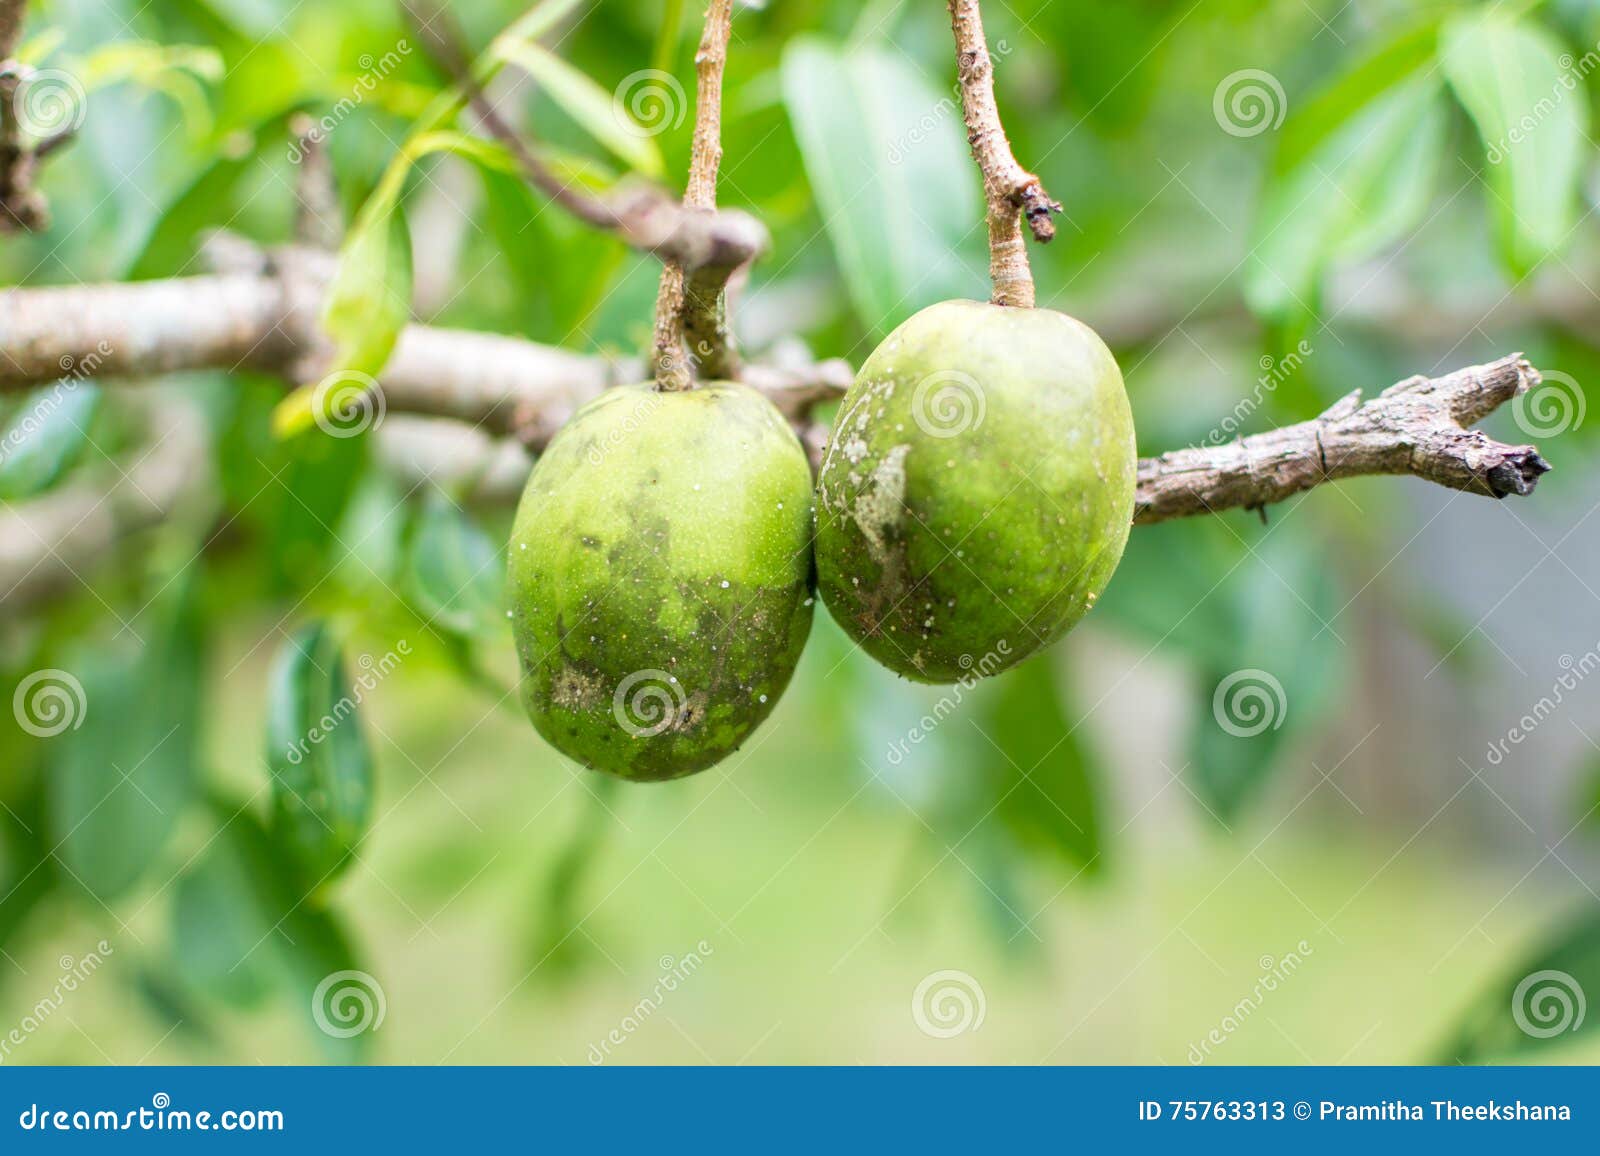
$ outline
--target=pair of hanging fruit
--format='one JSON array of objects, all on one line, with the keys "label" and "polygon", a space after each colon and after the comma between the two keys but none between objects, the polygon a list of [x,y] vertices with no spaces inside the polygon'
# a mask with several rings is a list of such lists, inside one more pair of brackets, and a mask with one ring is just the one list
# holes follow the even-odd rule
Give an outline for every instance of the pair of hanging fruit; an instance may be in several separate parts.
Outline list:
[{"label": "pair of hanging fruit", "polygon": [[[746,386],[721,382],[665,391],[649,384],[611,390],[581,410],[554,438],[527,482],[510,543],[512,613],[526,707],[541,735],[586,766],[634,780],[666,780],[702,770],[735,751],[770,712],[794,672],[811,624],[814,582],[839,625],[878,661],[908,678],[933,684],[999,672],[1061,637],[1094,605],[1121,557],[1131,527],[1136,471],[1133,427],[1119,369],[1105,344],[1085,324],[1034,304],[1017,203],[999,185],[1002,170],[1034,197],[1026,215],[1039,239],[1049,239],[1049,213],[1059,209],[1011,157],[993,105],[992,69],[975,2],[949,0],[969,136],[987,185],[992,273],[999,305],[948,300],[904,321],[867,359],[842,402],[815,488],[800,441],[774,406]],[[713,205],[717,149],[697,147],[696,196]],[[657,320],[678,317],[664,279]]]},{"label": "pair of hanging fruit", "polygon": [[511,598],[525,705],[542,736],[585,766],[634,780],[666,780],[704,769],[735,751],[770,712],[790,679],[811,626],[813,561],[821,595],[838,623],[878,661],[908,678],[936,684],[1006,669],[1062,636],[1094,605],[1121,557],[1131,524],[1136,466],[1132,422],[1118,367],[1105,345],[1086,325],[1055,311],[951,300],[922,310],[897,328],[866,361],[841,405],[814,494],[805,451],[779,411],[759,393],[732,382],[666,392],[648,384],[612,389],[585,407],[554,438],[527,482],[510,543]]}]

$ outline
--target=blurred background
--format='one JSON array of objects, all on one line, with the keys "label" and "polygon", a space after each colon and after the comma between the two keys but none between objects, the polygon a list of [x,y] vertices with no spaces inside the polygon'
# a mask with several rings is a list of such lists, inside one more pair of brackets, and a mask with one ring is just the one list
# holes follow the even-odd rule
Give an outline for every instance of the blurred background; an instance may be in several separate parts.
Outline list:
[{"label": "blurred background", "polygon": [[[1348,1063],[1600,1061],[1600,621],[1600,475],[1586,393],[1600,374],[1595,103],[1600,6],[1586,0],[1470,5],[1371,0],[1153,0],[1108,4],[997,0],[984,6],[1001,110],[1018,156],[1066,206],[1053,245],[1031,248],[1040,301],[1094,325],[1119,354],[1145,454],[1302,421],[1346,394],[1524,351],[1546,383],[1484,424],[1500,440],[1537,443],[1555,468],[1532,497],[1496,502],[1398,478],[1339,483],[1269,510],[1139,528],[1098,612],[1046,657],[978,686],[918,688],[871,664],[820,614],[792,689],[743,752],[702,775],[658,787],[609,783],[557,756],[519,715],[500,570],[522,453],[458,426],[390,413],[360,437],[273,433],[284,382],[247,371],[76,386],[39,421],[40,394],[1,398],[0,517],[24,518],[55,496],[103,491],[149,455],[148,430],[189,480],[173,509],[81,558],[65,537],[0,585],[0,895],[0,1063]],[[620,357],[647,348],[659,265],[574,223],[490,157],[412,147],[447,84],[388,0],[73,0],[32,6],[19,56],[58,75],[78,137],[41,171],[53,223],[0,244],[6,282],[27,287],[194,275],[210,229],[273,245],[291,238],[299,163],[291,117],[309,114],[332,161],[347,221],[405,223],[416,318]],[[726,89],[721,204],[757,213],[774,247],[735,288],[735,326],[756,358],[863,357],[919,306],[988,292],[979,182],[966,150],[943,5],[788,0],[738,7]],[[606,183],[631,169],[679,188],[687,167],[700,7],[680,0],[483,0],[455,9],[476,53],[514,22],[546,52],[486,53],[498,107],[577,179]],[[332,795],[332,858],[274,795],[274,777],[316,774]]]}]

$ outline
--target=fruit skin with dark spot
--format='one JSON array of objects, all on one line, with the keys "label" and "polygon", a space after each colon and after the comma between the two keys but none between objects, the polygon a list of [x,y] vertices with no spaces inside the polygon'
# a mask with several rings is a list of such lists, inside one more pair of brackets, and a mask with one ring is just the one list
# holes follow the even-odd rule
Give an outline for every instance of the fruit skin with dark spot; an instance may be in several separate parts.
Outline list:
[{"label": "fruit skin with dark spot", "polygon": [[1055,311],[949,300],[916,313],[893,332],[864,363],[839,410],[818,480],[817,570],[819,590],[835,620],[877,660],[913,681],[944,683],[1005,669],[1065,634],[1095,603],[1120,559],[1131,525],[1137,469],[1133,424],[1120,372],[1107,346],[1086,325]]},{"label": "fruit skin with dark spot", "polygon": [[738,384],[709,383],[687,391],[659,393],[651,384],[613,388],[581,409],[550,443],[526,484],[508,548],[512,623],[523,675],[522,700],[537,730],[559,750],[588,767],[633,780],[669,780],[704,769],[733,752],[771,711],[790,679],[808,634],[812,615],[812,486],[808,461],[793,431],[766,398]]}]

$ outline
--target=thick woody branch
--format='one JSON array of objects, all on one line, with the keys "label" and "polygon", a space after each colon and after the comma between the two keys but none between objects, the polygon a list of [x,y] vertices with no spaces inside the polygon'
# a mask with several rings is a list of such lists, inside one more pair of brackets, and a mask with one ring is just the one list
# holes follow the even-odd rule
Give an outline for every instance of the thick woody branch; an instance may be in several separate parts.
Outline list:
[{"label": "thick woody branch", "polygon": [[633,248],[692,271],[711,266],[733,268],[763,252],[769,240],[765,226],[748,214],[737,212],[702,212],[685,208],[660,189],[642,185],[624,185],[603,194],[564,180],[552,170],[498,112],[468,68],[446,13],[436,7],[424,13],[410,3],[404,5],[428,50],[461,89],[483,128],[510,151],[527,181],[586,224],[612,234]]},{"label": "thick woody branch", "polygon": [[[47,384],[69,373],[77,377],[142,378],[183,371],[248,368],[298,379],[303,361],[324,347],[319,304],[333,265],[328,255],[293,247],[266,255],[225,235],[206,246],[208,259],[230,270],[214,275],[142,282],[0,290],[0,394]],[[456,419],[539,450],[576,408],[608,386],[645,378],[647,368],[636,360],[585,355],[512,337],[414,324],[406,327],[380,377],[385,410]],[[797,423],[816,404],[843,395],[852,373],[841,360],[796,366],[750,365],[744,377]]]},{"label": "thick woody branch", "polygon": [[1038,177],[1022,168],[1013,154],[1000,118],[994,94],[993,66],[983,28],[978,0],[947,0],[957,51],[958,77],[962,95],[963,114],[972,153],[982,173],[986,198],[994,304],[1033,307],[1036,297],[1021,225],[1024,218],[1037,241],[1046,242],[1055,236],[1051,213],[1060,212],[1062,206],[1049,197]]},{"label": "thick woody branch", "polygon": [[[735,378],[739,368],[726,310],[726,287],[738,264],[707,264],[692,270],[670,261],[662,271],[656,308],[652,359],[655,379],[663,390],[687,389],[691,383],[690,370],[683,357],[686,342],[702,376],[712,379]],[[722,91],[732,20],[732,0],[710,0],[696,57],[697,80],[696,117],[690,169],[683,202],[686,211],[715,212],[717,177],[722,155],[721,136]]]},{"label": "thick woody branch", "polygon": [[1497,497],[1529,494],[1550,466],[1531,445],[1505,445],[1467,427],[1540,381],[1537,371],[1517,353],[1485,365],[1465,368],[1439,378],[1413,377],[1392,386],[1364,405],[1357,389],[1315,419],[1218,445],[1183,449],[1141,461],[1134,520],[1136,525],[1235,508],[1260,508],[1329,481],[1362,475],[1411,474],[1453,489]]},{"label": "thick woody branch", "polygon": [[[1231,509],[1262,507],[1329,481],[1367,474],[1411,474],[1450,488],[1497,497],[1528,494],[1549,467],[1534,447],[1501,444],[1467,427],[1540,381],[1537,372],[1518,355],[1434,378],[1415,377],[1391,387],[1365,405],[1354,392],[1318,418],[1227,443],[1175,451],[1140,461],[1135,518],[1140,524]],[[45,384],[61,376],[142,377],[184,370],[252,368],[292,376],[299,359],[320,344],[315,263],[289,254],[262,271],[139,283],[0,291],[0,393]],[[413,325],[406,329],[380,380],[386,411],[453,418],[538,450],[579,405],[609,385],[644,377],[645,367],[497,335]],[[805,366],[749,366],[744,379],[775,402],[814,449],[825,432],[809,418],[815,405],[838,398],[851,382],[848,366],[834,361]]]}]

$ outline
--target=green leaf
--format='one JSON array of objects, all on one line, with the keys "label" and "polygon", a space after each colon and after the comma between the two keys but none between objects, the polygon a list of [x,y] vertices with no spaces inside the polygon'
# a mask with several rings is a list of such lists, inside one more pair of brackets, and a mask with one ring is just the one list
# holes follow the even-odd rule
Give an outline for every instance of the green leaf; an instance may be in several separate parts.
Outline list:
[{"label": "green leaf", "polygon": [[363,697],[389,670],[389,656],[379,665],[365,659],[360,680],[349,681],[338,641],[324,622],[304,626],[278,651],[270,676],[267,715],[266,761],[272,778],[274,832],[302,865],[313,886],[322,885],[346,866],[370,823],[373,785],[373,759],[360,725],[358,709]]},{"label": "green leaf", "polygon": [[366,1059],[387,1014],[387,997],[377,977],[366,970],[339,915],[330,909],[303,903],[291,908],[282,923],[289,942],[284,951],[290,996],[320,1052],[332,1063],[350,1064]]},{"label": "green leaf", "polygon": [[59,888],[62,873],[53,859],[44,816],[44,799],[30,760],[28,777],[24,777],[15,755],[22,752],[24,744],[14,743],[1,768],[13,784],[29,783],[25,794],[10,794],[5,807],[0,809],[0,952],[14,949],[14,939],[43,901]]},{"label": "green leaf", "polygon": [[206,85],[220,83],[226,74],[222,55],[212,47],[177,44],[163,44],[151,41],[116,40],[98,47],[74,62],[74,72],[87,91],[126,81],[147,89],[165,94],[178,105],[191,137],[199,140],[211,130],[212,118]]},{"label": "green leaf", "polygon": [[1176,521],[1142,529],[1132,537],[1116,577],[1094,612],[1172,657],[1186,659],[1195,677],[1187,774],[1205,810],[1228,824],[1261,793],[1291,743],[1322,725],[1337,705],[1346,670],[1348,634],[1338,612],[1343,601],[1333,576],[1336,570],[1305,514],[1282,512],[1275,525],[1264,530],[1255,519],[1232,515]]},{"label": "green leaf", "polygon": [[579,901],[605,848],[606,839],[617,827],[615,812],[620,781],[606,776],[595,776],[583,783],[587,794],[577,826],[538,881],[538,913],[529,942],[528,966],[541,981],[559,984],[581,975],[584,965],[599,953],[589,935],[575,935],[573,930],[584,923],[586,909]]},{"label": "green leaf", "polygon": [[257,875],[260,866],[251,852],[243,826],[234,829],[233,823],[252,824],[253,818],[230,819],[210,843],[204,855],[184,871],[176,884],[173,911],[174,954],[183,980],[198,991],[233,1007],[248,1008],[259,1006],[276,988],[274,925],[258,891]]},{"label": "green leaf", "polygon": [[[1172,67],[1168,60],[1174,49],[1173,24],[1184,19],[1185,11],[1175,6],[1163,11],[1159,1],[1136,0],[1110,4],[1046,4],[1027,16],[1027,29],[1053,48],[1061,74],[1060,80],[1074,116],[1104,129],[1108,135],[1127,132],[1141,121],[1162,87],[1154,80],[1166,76]],[[994,45],[996,55],[1004,55],[1015,48],[1002,35]],[[997,61],[997,70],[1007,67]]]},{"label": "green leaf", "polygon": [[242,527],[260,535],[261,547],[256,573],[276,595],[296,590],[290,601],[316,586],[348,548],[337,532],[352,494],[366,471],[372,448],[367,438],[321,436],[279,440],[270,429],[270,414],[283,397],[281,381],[235,372],[229,389],[220,394],[234,405],[224,424],[216,454],[218,472],[229,508],[238,511]]},{"label": "green leaf", "polygon": [[856,311],[867,328],[880,336],[923,305],[980,291],[981,282],[959,259],[966,242],[981,243],[983,221],[974,171],[967,155],[958,100],[930,85],[897,50],[868,45],[847,50],[808,36],[790,41],[781,67],[784,98],[825,228]]},{"label": "green leaf", "polygon": [[535,80],[542,90],[594,139],[634,170],[657,180],[665,176],[665,164],[651,132],[636,122],[623,102],[588,76],[551,52],[527,40],[503,37],[495,42],[493,53],[499,59],[519,67]]},{"label": "green leaf", "polygon": [[274,432],[287,438],[316,425],[339,430],[346,424],[341,415],[358,406],[363,415],[379,414],[377,375],[387,361],[409,317],[412,286],[410,239],[404,218],[396,210],[406,170],[392,168],[362,208],[340,252],[339,263],[324,307],[323,324],[337,346],[332,369],[319,382],[303,385],[284,399],[273,413]]},{"label": "green leaf", "polygon": [[431,495],[418,520],[409,551],[408,587],[418,607],[433,625],[464,635],[500,629],[505,606],[503,557],[497,545],[457,507],[441,495]]},{"label": "green leaf", "polygon": [[1099,871],[1102,844],[1094,778],[1083,736],[1066,717],[1061,674],[1045,654],[999,677],[984,695],[971,724],[982,740],[972,748],[972,763],[983,780],[996,816],[1020,846],[1049,853],[1073,866]]},{"label": "green leaf", "polygon": [[1189,776],[1205,809],[1217,820],[1230,825],[1259,795],[1292,743],[1322,723],[1335,703],[1344,671],[1345,644],[1336,635],[1339,600],[1330,565],[1309,535],[1292,536],[1279,530],[1222,582],[1219,603],[1195,606],[1196,614],[1217,614],[1227,625],[1229,644],[1225,657],[1200,666],[1189,752]]},{"label": "green leaf", "polygon": [[52,487],[71,469],[89,443],[89,432],[101,398],[100,389],[92,383],[71,379],[35,391],[21,398],[0,438],[0,500],[13,501],[33,496]]},{"label": "green leaf", "polygon": [[404,219],[396,211],[404,175],[391,179],[387,176],[364,205],[342,247],[338,267],[324,311],[324,324],[336,343],[338,368],[375,377],[387,360],[410,313],[412,271],[409,238]]},{"label": "green leaf", "polygon": [[1600,1010],[1587,1004],[1600,993],[1600,916],[1590,906],[1554,930],[1540,945],[1488,987],[1462,1017],[1452,1040],[1442,1047],[1435,1063],[1476,1063],[1533,1052],[1544,1054],[1600,1027]]},{"label": "green leaf", "polygon": [[[381,401],[364,396],[378,392],[376,379],[410,317],[412,274],[410,239],[405,220],[397,211],[410,169],[425,156],[448,151],[498,173],[516,172],[518,166],[503,145],[466,134],[443,129],[416,132],[391,160],[375,189],[364,204],[341,249],[338,267],[324,309],[323,322],[337,345],[332,369],[320,381],[298,387],[274,410],[273,427],[279,437],[292,437],[315,424],[339,429],[347,425],[339,412],[358,405],[361,419],[376,423],[369,415],[382,415]],[[444,103],[422,119],[430,125],[443,115]]]},{"label": "green leaf", "polygon": [[1301,159],[1272,177],[1259,218],[1244,292],[1255,311],[1277,321],[1315,313],[1321,275],[1334,259],[1359,260],[1402,238],[1422,220],[1431,200],[1446,137],[1447,118],[1437,79],[1422,76],[1374,93],[1365,103],[1346,110],[1347,119],[1336,122],[1318,108],[1309,114],[1326,135],[1312,144],[1309,133],[1297,134],[1293,150]]},{"label": "green leaf", "polygon": [[1476,125],[1486,151],[1486,176],[1502,259],[1514,276],[1522,276],[1569,241],[1577,218],[1577,190],[1583,159],[1587,152],[1588,97],[1559,42],[1532,22],[1492,10],[1481,10],[1452,19],[1443,32],[1440,61],[1449,82]]},{"label": "green leaf", "polygon": [[53,764],[46,777],[51,828],[59,856],[71,879],[106,903],[127,892],[154,860],[195,792],[202,663],[201,622],[189,580],[180,576],[143,621],[150,637],[143,649],[131,655],[105,651],[88,652],[46,682],[61,689],[59,701],[74,723],[50,739]]},{"label": "green leaf", "polygon": [[1434,17],[1407,28],[1364,57],[1304,105],[1295,108],[1284,124],[1273,164],[1274,173],[1286,173],[1301,166],[1315,150],[1365,110],[1375,100],[1410,82],[1425,70],[1430,71],[1437,57],[1440,19]]},{"label": "green leaf", "polygon": [[[218,828],[201,860],[189,868],[179,882],[174,910],[176,953],[185,980],[204,993],[238,1007],[253,1007],[271,994],[285,997],[308,1027],[319,1049],[333,1062],[348,1063],[362,1059],[387,1003],[377,979],[363,970],[337,914],[312,902],[296,863],[285,857],[288,849],[275,840],[248,806],[214,801]],[[365,992],[372,1013],[350,1001]]]},{"label": "green leaf", "polygon": [[381,599],[393,594],[403,556],[403,536],[409,514],[404,492],[391,475],[383,469],[371,469],[363,476],[352,494],[336,534],[345,551],[333,567],[340,588],[354,595],[365,594]]},{"label": "green leaf", "polygon": [[534,41],[553,29],[563,19],[579,6],[580,0],[540,0],[501,33],[499,39],[509,41]]},{"label": "green leaf", "polygon": [[224,152],[210,158],[163,208],[125,274],[129,281],[181,274],[190,270],[196,260],[195,238],[208,228],[225,226],[236,214],[235,191],[243,180],[259,173],[265,148],[284,139],[283,117],[277,117],[249,129],[250,146],[240,154]]}]

